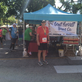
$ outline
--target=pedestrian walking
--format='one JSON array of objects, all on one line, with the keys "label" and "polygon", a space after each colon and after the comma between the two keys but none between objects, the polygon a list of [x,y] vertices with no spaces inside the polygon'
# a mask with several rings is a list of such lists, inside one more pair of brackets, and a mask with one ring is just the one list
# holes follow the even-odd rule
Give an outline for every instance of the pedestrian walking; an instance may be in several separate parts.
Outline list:
[{"label": "pedestrian walking", "polygon": [[23,28],[21,27],[19,27],[18,32],[19,36],[19,40],[22,40],[23,38]]},{"label": "pedestrian walking", "polygon": [[11,42],[10,49],[14,51],[16,41],[17,35],[17,30],[16,25],[17,24],[13,23],[13,28],[12,26],[9,30],[9,34],[11,39]]},{"label": "pedestrian walking", "polygon": [[6,39],[6,34],[8,31],[8,29],[4,27],[2,31],[3,40],[5,41]]},{"label": "pedestrian walking", "polygon": [[0,39],[1,45],[3,48],[3,43],[2,34],[2,30],[0,26]]},{"label": "pedestrian walking", "polygon": [[27,56],[25,56],[23,57],[28,57],[28,47],[31,40],[31,36],[33,36],[32,33],[32,27],[34,26],[28,26],[30,27],[26,29],[24,34],[24,38],[25,42],[26,46],[25,44],[26,48]]}]

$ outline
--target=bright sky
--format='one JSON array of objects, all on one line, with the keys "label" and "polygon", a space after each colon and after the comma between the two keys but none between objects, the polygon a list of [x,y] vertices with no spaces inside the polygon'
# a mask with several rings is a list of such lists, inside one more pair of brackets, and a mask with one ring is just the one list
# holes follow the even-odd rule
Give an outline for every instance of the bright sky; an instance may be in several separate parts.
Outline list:
[{"label": "bright sky", "polygon": [[[62,7],[60,6],[62,5],[59,0],[55,0],[56,2],[56,8],[58,7]],[[80,14],[78,10],[77,14]],[[79,1],[77,0],[72,0],[75,1]],[[67,0],[65,0],[65,1],[66,1]],[[71,0],[69,0],[69,1],[70,1]]]},{"label": "bright sky", "polygon": [[56,6],[58,7],[59,6],[60,8],[61,4],[59,1],[60,0],[55,0],[56,2]]},{"label": "bright sky", "polygon": [[[59,0],[55,0],[56,2],[56,6],[58,7],[59,6],[60,8],[61,4]],[[75,1],[79,1],[77,0],[72,0]],[[65,0],[65,1],[66,1],[67,0]]]}]

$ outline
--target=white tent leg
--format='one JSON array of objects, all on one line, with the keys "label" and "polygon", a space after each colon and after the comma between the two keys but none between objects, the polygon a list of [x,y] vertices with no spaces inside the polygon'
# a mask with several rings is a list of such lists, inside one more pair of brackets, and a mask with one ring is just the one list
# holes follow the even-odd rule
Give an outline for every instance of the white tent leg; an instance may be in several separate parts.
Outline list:
[{"label": "white tent leg", "polygon": [[81,23],[81,27],[80,31],[81,29],[80,38],[80,56],[81,54],[81,46],[82,42],[81,44],[82,40],[81,42],[82,38],[82,21]]},{"label": "white tent leg", "polygon": [[81,38],[82,35],[82,21],[81,23],[81,29],[80,40],[80,47],[81,45],[82,36]]},{"label": "white tent leg", "polygon": [[23,19],[23,51],[25,47],[24,35],[25,31],[25,21]]}]

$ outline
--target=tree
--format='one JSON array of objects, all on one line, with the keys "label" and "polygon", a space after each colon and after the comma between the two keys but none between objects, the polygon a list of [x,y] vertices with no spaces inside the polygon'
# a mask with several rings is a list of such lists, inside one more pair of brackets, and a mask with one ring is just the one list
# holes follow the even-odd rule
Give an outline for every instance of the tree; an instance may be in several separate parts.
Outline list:
[{"label": "tree", "polygon": [[6,0],[8,1],[4,3],[6,4],[8,8],[8,12],[6,14],[7,17],[14,15],[16,16],[20,15],[20,12],[22,8],[22,6],[24,2],[24,0]]},{"label": "tree", "polygon": [[[1,14],[4,15],[4,13],[2,13],[3,11],[7,11],[5,14],[6,18],[7,17],[11,17],[9,16],[15,15],[15,16],[19,15],[22,8],[22,6],[25,0],[0,0],[0,6],[1,4],[0,11],[0,16]],[[6,6],[6,10],[4,10],[5,8]],[[2,12],[1,11],[2,9]]]},{"label": "tree", "polygon": [[82,14],[82,0],[75,1],[73,0],[60,0],[60,3],[62,3],[62,5],[59,9],[63,10],[67,12],[73,13],[77,13],[79,11],[80,14]]},{"label": "tree", "polygon": [[[20,17],[21,13],[23,12],[23,10],[26,10],[26,8],[28,8],[28,12],[32,12],[38,10],[44,7],[44,6],[46,6],[49,2],[51,5],[54,5],[54,0],[0,0],[0,2],[3,2],[4,5],[7,6],[7,13],[6,13],[6,17],[8,17],[14,15],[18,17]],[[30,5],[28,6],[28,5]],[[29,2],[30,2],[30,3]],[[28,3],[29,3],[29,4]],[[28,5],[27,4],[28,4]],[[26,6],[26,7],[25,7]]]},{"label": "tree", "polygon": [[56,0],[31,0],[28,7],[28,12],[33,12],[38,10],[44,7],[48,4],[54,5],[55,1]]},{"label": "tree", "polygon": [[7,6],[5,6],[3,2],[0,2],[0,18],[5,16],[5,15],[7,11]]},{"label": "tree", "polygon": [[[21,15],[23,15],[23,12],[33,12],[38,10],[44,7],[48,4],[52,4],[51,5],[56,7],[55,1],[57,0],[0,0],[0,6],[1,4],[0,11],[1,11],[0,14],[1,17],[9,17],[13,15],[17,17],[18,18],[20,18]],[[61,7],[57,7],[61,10],[63,10],[67,12],[76,13],[79,11],[81,14],[82,12],[82,0],[78,0],[77,4],[76,2],[73,1],[75,0],[61,0],[59,1],[63,4],[62,5]]]},{"label": "tree", "polygon": [[16,22],[15,16],[10,16],[8,19],[8,21],[11,21],[9,23],[11,24]]}]

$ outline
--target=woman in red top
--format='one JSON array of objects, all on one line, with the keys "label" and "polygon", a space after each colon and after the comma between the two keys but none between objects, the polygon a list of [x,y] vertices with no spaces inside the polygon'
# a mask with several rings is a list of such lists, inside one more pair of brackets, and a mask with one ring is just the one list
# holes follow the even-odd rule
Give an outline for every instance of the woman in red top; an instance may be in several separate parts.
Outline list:
[{"label": "woman in red top", "polygon": [[0,27],[0,41],[3,48],[3,45],[2,42],[3,44],[2,39],[2,29]]},{"label": "woman in red top", "polygon": [[[37,28],[37,38],[38,52],[38,63],[41,67],[43,64],[44,62],[44,64],[48,64],[49,63],[45,60],[45,56],[47,48],[47,43],[49,43],[49,31],[47,26],[45,26],[46,22],[44,19],[41,24],[43,24]],[[43,51],[43,63],[42,62],[40,60],[41,56],[41,52]]]}]

